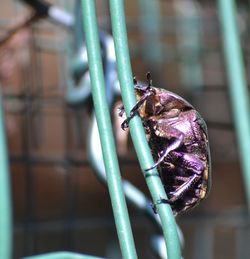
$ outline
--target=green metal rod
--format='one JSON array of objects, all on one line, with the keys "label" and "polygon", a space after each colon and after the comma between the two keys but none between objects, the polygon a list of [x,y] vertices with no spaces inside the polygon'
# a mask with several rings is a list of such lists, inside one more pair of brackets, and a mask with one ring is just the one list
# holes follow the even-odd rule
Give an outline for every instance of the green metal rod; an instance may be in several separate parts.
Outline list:
[{"label": "green metal rod", "polygon": [[7,150],[6,138],[4,126],[4,120],[2,100],[0,96],[0,258],[9,259],[12,257],[12,227],[11,198],[10,185],[10,181]]},{"label": "green metal rod", "polygon": [[98,35],[95,7],[95,1],[91,0],[82,0],[83,25],[84,27],[86,43],[88,55],[90,74],[92,86],[92,94],[100,137],[108,184],[114,216],[123,258],[137,258],[132,232],[127,209],[124,196],[122,189],[122,184],[113,135],[111,121],[105,88],[103,70],[100,49],[100,43]]},{"label": "green metal rod", "polygon": [[24,259],[104,259],[104,258],[92,256],[79,254],[77,253],[62,251],[58,252],[53,252],[39,255],[31,256],[23,258]]},{"label": "green metal rod", "polygon": [[250,151],[250,119],[249,114],[250,110],[249,105],[249,97],[247,87],[247,83],[243,60],[239,34],[238,31],[236,15],[236,6],[234,0],[218,0],[219,13],[221,21],[223,37],[223,46],[226,63],[227,74],[234,117],[237,138],[239,145],[239,150],[242,167],[247,200],[248,211],[250,212],[250,161],[249,157]]},{"label": "green metal rod", "polygon": [[[120,0],[110,0],[110,9],[112,26],[118,70],[119,79],[121,87],[121,92],[126,114],[129,115],[130,111],[136,102],[133,84],[131,67],[129,53],[124,10],[124,1]],[[180,252],[180,246],[176,228],[176,224],[170,205],[159,203],[160,197],[167,198],[162,184],[156,169],[146,173],[143,169],[147,184],[152,196],[154,203],[155,203],[161,219],[164,237],[166,242],[167,248],[168,259],[176,259],[181,257]],[[132,119],[129,126],[132,139],[140,162],[141,168],[146,169],[153,165],[154,162],[147,142],[140,118],[137,116]]]}]

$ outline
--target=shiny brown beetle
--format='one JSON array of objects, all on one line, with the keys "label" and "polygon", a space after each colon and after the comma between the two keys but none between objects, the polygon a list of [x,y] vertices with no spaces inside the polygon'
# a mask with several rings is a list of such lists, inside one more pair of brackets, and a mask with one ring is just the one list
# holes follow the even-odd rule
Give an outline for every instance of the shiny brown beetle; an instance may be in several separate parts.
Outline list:
[{"label": "shiny brown beetle", "polygon": [[[159,173],[166,192],[169,199],[160,199],[161,202],[170,204],[175,216],[196,206],[200,201],[206,197],[210,189],[211,183],[211,177],[210,154],[207,129],[206,124],[194,107],[181,97],[173,93],[166,90],[153,87],[150,73],[147,74],[148,86],[143,86],[139,85],[134,77],[135,90],[138,102],[132,109],[128,118],[120,125],[123,129],[127,128],[130,120],[137,114],[141,117],[143,124],[155,163],[149,170],[158,167]],[[125,111],[122,107],[120,115]]]}]

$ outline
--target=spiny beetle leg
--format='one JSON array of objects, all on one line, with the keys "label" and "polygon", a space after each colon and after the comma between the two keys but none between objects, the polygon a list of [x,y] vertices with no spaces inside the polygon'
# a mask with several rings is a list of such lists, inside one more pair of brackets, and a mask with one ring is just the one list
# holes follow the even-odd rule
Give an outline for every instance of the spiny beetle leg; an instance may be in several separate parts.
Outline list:
[{"label": "spiny beetle leg", "polygon": [[147,91],[135,105],[131,110],[130,113],[129,117],[126,119],[124,121],[121,125],[122,129],[128,128],[128,125],[131,119],[136,115],[137,115],[138,111],[145,101],[151,96],[155,94],[155,92],[153,91]]},{"label": "spiny beetle leg", "polygon": [[182,135],[184,134],[180,134],[178,139],[177,137],[176,140],[171,144],[164,150],[163,151],[160,157],[154,165],[144,171],[148,171],[153,169],[160,165],[170,152],[176,149],[182,144],[184,136]]},{"label": "spiny beetle leg", "polygon": [[189,178],[191,179],[189,180],[183,184],[173,193],[171,193],[172,196],[170,200],[173,202],[177,201],[179,199],[188,191],[192,188],[195,183],[197,183],[197,182],[201,177],[202,176],[196,174]]}]

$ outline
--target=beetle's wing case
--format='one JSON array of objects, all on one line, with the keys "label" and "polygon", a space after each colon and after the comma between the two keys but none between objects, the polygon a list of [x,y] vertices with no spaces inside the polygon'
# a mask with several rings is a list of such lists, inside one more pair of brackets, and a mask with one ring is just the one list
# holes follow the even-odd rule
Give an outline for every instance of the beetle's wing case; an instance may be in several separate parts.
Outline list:
[{"label": "beetle's wing case", "polygon": [[206,186],[206,192],[203,198],[207,197],[211,189],[212,180],[211,169],[211,157],[209,144],[208,135],[208,131],[206,123],[199,113],[197,111],[197,113],[199,117],[199,124],[201,128],[204,135],[204,139],[206,143],[206,153],[207,157],[206,162],[206,167],[204,173],[204,178]]},{"label": "beetle's wing case", "polygon": [[206,194],[204,198],[207,197],[211,189],[212,181],[211,162],[211,155],[210,151],[209,142],[207,144],[207,166],[205,170],[207,171],[205,172],[207,175],[207,187]]}]

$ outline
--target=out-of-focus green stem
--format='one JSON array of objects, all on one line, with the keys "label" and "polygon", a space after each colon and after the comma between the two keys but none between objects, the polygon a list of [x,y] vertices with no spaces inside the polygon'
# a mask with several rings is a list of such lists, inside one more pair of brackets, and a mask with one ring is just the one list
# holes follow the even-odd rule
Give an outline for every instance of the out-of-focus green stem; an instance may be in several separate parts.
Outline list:
[{"label": "out-of-focus green stem", "polygon": [[10,180],[7,150],[6,137],[4,125],[4,119],[2,101],[0,96],[0,258],[8,259],[12,258],[12,226],[11,203]]},{"label": "out-of-focus green stem", "polygon": [[100,41],[97,26],[95,7],[95,1],[91,0],[82,0],[82,13],[88,57],[91,82],[92,86],[92,93],[101,143],[103,156],[107,175],[107,179],[116,226],[123,258],[129,258],[133,259],[137,257],[127,209],[122,188],[122,183],[118,163],[112,128],[111,121],[105,88],[103,70],[100,49]]},{"label": "out-of-focus green stem", "polygon": [[[130,112],[130,111],[136,102],[134,91],[128,45],[124,9],[124,1],[120,0],[110,0],[110,9],[113,35],[114,39],[119,79],[121,88],[122,97],[127,116]],[[162,223],[163,231],[167,247],[168,259],[180,259],[180,247],[177,233],[176,224],[172,211],[169,205],[160,203],[157,204],[160,198],[160,197],[167,198],[162,184],[157,171],[152,169],[150,172],[144,172],[148,186],[152,196],[153,200],[157,207]],[[151,167],[154,162],[150,152],[143,127],[139,118],[135,116],[130,123],[130,131],[141,166],[144,169]]]},{"label": "out-of-focus green stem", "polygon": [[246,74],[245,73],[241,47],[239,33],[239,29],[237,25],[236,6],[234,0],[218,0],[219,13],[222,27],[223,47],[226,64],[227,74],[230,92],[232,106],[238,143],[239,143],[239,150],[242,167],[247,200],[248,211],[250,212],[250,161],[249,157],[250,151],[250,119],[249,96],[247,86]]},{"label": "out-of-focus green stem", "polygon": [[149,61],[153,62],[154,66],[159,67],[157,64],[163,63],[164,59],[163,45],[161,39],[163,22],[162,24],[161,11],[160,7],[161,5],[160,1],[156,0],[147,1],[143,0],[138,0],[138,6],[140,9],[140,14],[139,18],[140,26],[142,33],[144,45],[142,46],[143,54],[143,58]]},{"label": "out-of-focus green stem", "polygon": [[200,9],[199,2],[195,1],[191,1],[175,0],[174,4],[176,15],[176,30],[177,46],[178,54],[181,59],[180,66],[180,73],[182,85],[189,91],[201,90],[204,85],[203,80],[203,75],[201,59],[200,55],[202,46],[202,21],[200,15]]}]

